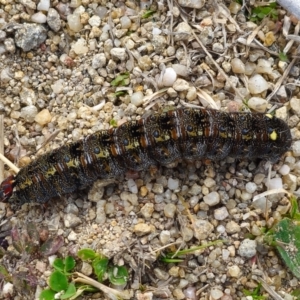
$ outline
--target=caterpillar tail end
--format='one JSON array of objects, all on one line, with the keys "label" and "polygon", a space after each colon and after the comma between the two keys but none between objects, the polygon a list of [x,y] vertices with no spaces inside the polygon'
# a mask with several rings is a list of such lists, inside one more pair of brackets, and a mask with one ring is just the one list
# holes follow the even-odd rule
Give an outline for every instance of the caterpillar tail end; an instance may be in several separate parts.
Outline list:
[{"label": "caterpillar tail end", "polygon": [[13,193],[13,189],[15,185],[15,176],[11,175],[3,181],[0,185],[0,202],[7,202],[7,200],[11,197]]}]

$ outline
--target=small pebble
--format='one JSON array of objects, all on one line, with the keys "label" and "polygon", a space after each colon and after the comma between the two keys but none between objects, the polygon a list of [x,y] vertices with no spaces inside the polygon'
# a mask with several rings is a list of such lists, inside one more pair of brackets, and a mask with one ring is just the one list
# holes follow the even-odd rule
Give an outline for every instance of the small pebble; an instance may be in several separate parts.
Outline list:
[{"label": "small pebble", "polygon": [[176,80],[173,85],[174,90],[179,92],[182,91],[187,91],[189,88],[189,84],[186,80],[182,79],[181,80],[180,78]]},{"label": "small pebble", "polygon": [[228,273],[230,277],[238,278],[239,277],[241,272],[240,268],[236,265],[232,265],[234,266],[230,266],[228,269]]},{"label": "small pebble", "polygon": [[147,219],[151,218],[152,215],[154,211],[154,204],[152,203],[146,203],[141,209],[140,211],[143,216]]},{"label": "small pebble", "polygon": [[238,251],[241,256],[244,257],[250,258],[256,255],[256,247],[257,245],[256,240],[244,239],[240,244]]},{"label": "small pebble", "polygon": [[214,211],[214,218],[217,220],[222,220],[226,219],[229,215],[228,211],[227,211],[226,207],[222,207],[217,209]]},{"label": "small pebble", "polygon": [[285,175],[289,174],[290,170],[290,167],[288,165],[284,164],[285,165],[282,165],[280,169],[278,171],[281,175]]},{"label": "small pebble", "polygon": [[49,123],[50,122],[51,122],[52,117],[48,109],[44,109],[41,111],[36,115],[34,120],[40,125],[43,126]]},{"label": "small pebble", "polygon": [[40,1],[37,6],[37,10],[44,11],[48,11],[50,7],[50,0],[40,0]]},{"label": "small pebble", "polygon": [[237,233],[241,231],[240,225],[234,221],[229,221],[226,225],[226,232],[230,234],[232,234]]},{"label": "small pebble", "polygon": [[138,188],[136,183],[133,179],[129,179],[127,185],[128,183],[128,188],[131,193],[136,194],[138,193]]},{"label": "small pebble", "polygon": [[46,19],[47,19],[46,15],[41,12],[40,12],[33,14],[31,17],[32,22],[38,23],[43,24],[41,23],[46,23]]},{"label": "small pebble", "polygon": [[212,299],[216,300],[221,298],[224,294],[221,290],[214,288],[213,288],[210,293]]},{"label": "small pebble", "polygon": [[249,90],[251,94],[259,94],[265,91],[269,88],[269,84],[267,82],[260,74],[255,74],[257,75],[252,76],[249,80],[248,84]]},{"label": "small pebble", "polygon": [[143,103],[143,101],[144,97],[143,92],[139,91],[134,93],[131,96],[131,103],[137,107],[141,106]]},{"label": "small pebble", "polygon": [[173,85],[177,77],[177,75],[174,69],[172,68],[166,68],[163,75],[162,82],[163,86],[167,86],[165,87],[171,86]]},{"label": "small pebble", "polygon": [[267,185],[268,189],[272,190],[273,189],[282,189],[283,187],[282,179],[280,178],[272,178],[267,182],[266,183],[266,187]]},{"label": "small pebble", "polygon": [[169,203],[165,205],[164,209],[164,213],[165,217],[170,218],[172,218],[173,219],[177,208],[174,204],[170,203]]},{"label": "small pebble", "polygon": [[244,74],[245,72],[245,65],[242,61],[242,60],[238,58],[235,58],[231,60],[231,63],[232,71],[237,74]]},{"label": "small pebble", "polygon": [[52,30],[55,32],[58,32],[61,28],[61,22],[59,13],[53,8],[49,8],[47,16],[47,23],[51,29]]},{"label": "small pebble", "polygon": [[90,18],[89,17],[88,23],[92,26],[99,27],[101,23],[101,20],[99,16],[95,15],[93,16]]},{"label": "small pebble", "polygon": [[82,30],[83,26],[81,23],[80,19],[80,15],[76,14],[70,14],[72,15],[68,15],[67,18],[68,24],[71,30],[75,32],[80,32]]},{"label": "small pebble", "polygon": [[170,238],[171,236],[170,231],[166,230],[162,230],[164,231],[161,231],[159,235],[159,239],[162,245],[165,245],[169,243],[170,242]]},{"label": "small pebble", "polygon": [[217,205],[220,201],[220,197],[218,193],[219,192],[212,192],[207,195],[203,197],[204,202],[208,205],[211,206]]},{"label": "small pebble", "polygon": [[20,115],[22,119],[23,117],[25,121],[29,123],[35,122],[34,121],[38,111],[37,112],[37,108],[33,105],[29,105],[29,106],[24,107],[21,109],[21,113]]},{"label": "small pebble", "polygon": [[136,224],[133,229],[134,233],[138,236],[143,236],[143,235],[151,233],[154,229],[153,227],[147,224],[143,223],[138,223],[140,224]]},{"label": "small pebble", "polygon": [[266,110],[268,103],[265,99],[258,97],[251,97],[248,101],[248,106],[255,111],[259,112],[260,113],[264,113]]},{"label": "small pebble", "polygon": [[180,180],[176,179],[169,178],[168,181],[168,188],[171,190],[177,190],[179,187],[179,181]]}]

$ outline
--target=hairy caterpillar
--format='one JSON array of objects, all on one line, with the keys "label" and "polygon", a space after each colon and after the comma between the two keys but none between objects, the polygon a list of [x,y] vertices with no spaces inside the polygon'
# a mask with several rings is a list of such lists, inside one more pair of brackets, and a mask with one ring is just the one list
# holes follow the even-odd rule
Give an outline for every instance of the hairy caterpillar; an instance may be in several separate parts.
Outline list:
[{"label": "hairy caterpillar", "polygon": [[208,109],[202,109],[180,108],[159,114],[154,114],[136,121],[127,122],[116,128],[100,131],[90,135],[79,141],[73,142],[47,153],[38,158],[25,167],[15,176],[11,176],[2,182],[0,186],[0,200],[5,201],[9,199],[15,188],[15,195],[19,203],[32,202],[44,203],[51,199],[87,187],[97,179],[116,177],[128,170],[145,170],[151,165],[159,164],[166,165],[181,158],[192,160],[203,158],[214,160],[221,160],[228,156],[236,158],[258,158],[267,159],[274,162],[291,147],[291,133],[285,122],[269,114],[253,113],[229,113]]}]

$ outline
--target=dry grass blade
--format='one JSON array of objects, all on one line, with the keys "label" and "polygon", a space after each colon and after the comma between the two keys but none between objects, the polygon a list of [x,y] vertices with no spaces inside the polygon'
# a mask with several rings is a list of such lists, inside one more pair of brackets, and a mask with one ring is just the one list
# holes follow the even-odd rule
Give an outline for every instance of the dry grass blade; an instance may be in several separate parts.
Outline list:
[{"label": "dry grass blade", "polygon": [[[145,107],[151,103],[149,102],[151,102],[160,97],[164,94],[165,94],[168,89],[169,88],[164,88],[150,95],[145,96],[143,100],[144,100],[144,102],[143,106]],[[148,109],[146,108],[145,108],[146,110]]]},{"label": "dry grass blade", "polygon": [[90,285],[100,290],[104,293],[106,294],[106,296],[113,300],[124,299],[131,299],[132,297],[130,291],[124,290],[121,291],[110,288],[99,282],[81,273],[77,272],[73,273],[79,277],[75,279],[74,278],[74,282],[78,282]]},{"label": "dry grass blade", "polygon": [[258,283],[259,281],[263,287],[273,298],[273,299],[278,300],[284,300],[284,298],[282,298],[269,284],[268,285],[266,281],[261,278],[257,279]]},{"label": "dry grass blade", "polygon": [[287,194],[290,198],[292,195],[292,194],[286,190],[284,189],[273,189],[268,191],[267,191],[257,195],[253,197],[253,202],[256,201],[261,198],[271,195],[281,193]]},{"label": "dry grass blade", "polygon": [[199,97],[201,102],[204,107],[209,107],[214,109],[219,110],[219,108],[213,98],[203,89],[199,89],[197,93],[198,97]]},{"label": "dry grass blade", "polygon": [[38,147],[37,151],[38,151],[44,147],[50,142],[59,134],[60,130],[55,130],[42,144]]},{"label": "dry grass blade", "polygon": [[20,169],[17,167],[2,154],[0,152],[0,160],[5,164],[16,173],[18,173]]}]

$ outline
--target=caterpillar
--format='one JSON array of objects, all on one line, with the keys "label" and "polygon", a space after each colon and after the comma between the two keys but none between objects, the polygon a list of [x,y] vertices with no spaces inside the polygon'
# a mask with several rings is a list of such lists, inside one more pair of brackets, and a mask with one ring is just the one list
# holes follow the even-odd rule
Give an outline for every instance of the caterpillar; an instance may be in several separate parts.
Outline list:
[{"label": "caterpillar", "polygon": [[206,109],[179,108],[159,114],[153,114],[139,120],[127,122],[116,128],[99,131],[85,137],[81,140],[64,145],[39,157],[21,170],[16,176],[10,176],[0,184],[0,201],[7,201],[13,194],[20,203],[35,202],[44,203],[53,198],[60,197],[91,185],[95,180],[116,177],[130,170],[141,171],[158,164],[167,165],[179,159],[194,160],[204,158],[212,160],[221,160],[227,157],[252,159],[257,158],[265,159],[275,162],[290,148],[292,138],[287,124],[282,120],[270,114],[252,113],[228,113],[216,110]]}]

